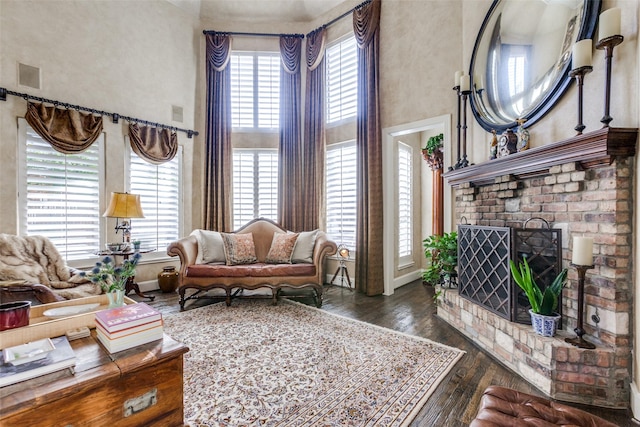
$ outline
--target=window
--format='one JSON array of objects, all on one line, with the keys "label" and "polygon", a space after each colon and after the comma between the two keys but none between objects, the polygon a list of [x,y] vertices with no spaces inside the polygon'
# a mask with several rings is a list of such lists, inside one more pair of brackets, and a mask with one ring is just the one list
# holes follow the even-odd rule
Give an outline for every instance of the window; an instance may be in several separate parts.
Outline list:
[{"label": "window", "polygon": [[182,154],[181,147],[177,154],[171,161],[156,165],[149,163],[130,151],[130,163],[129,167],[130,183],[130,193],[139,194],[142,208],[145,218],[136,218],[131,220],[131,239],[140,240],[142,248],[152,248],[158,251],[165,251],[169,244],[180,237],[181,175],[180,169]]},{"label": "window", "polygon": [[268,53],[248,52],[246,53],[233,53],[230,60],[232,124],[233,128],[256,129],[279,129],[280,56],[276,53]]},{"label": "window", "polygon": [[101,135],[95,143],[82,153],[66,155],[56,151],[33,130],[24,119],[19,119],[19,125],[21,170],[19,180],[19,192],[20,233],[26,235],[43,235],[49,238],[66,260],[73,260],[85,258],[100,247],[100,180],[102,173],[104,137]]},{"label": "window", "polygon": [[355,117],[357,110],[357,47],[355,37],[352,35],[347,38],[337,42],[329,47],[326,52],[326,106],[327,104],[326,119],[327,123],[333,123],[350,118]]},{"label": "window", "polygon": [[325,170],[326,170],[326,210],[327,232],[329,238],[354,250],[356,242],[356,211],[357,207],[356,192],[356,149],[355,140],[346,143],[334,144],[327,147]]},{"label": "window", "polygon": [[400,142],[398,145],[398,256],[401,260],[412,257],[412,249],[413,243],[412,232],[413,234],[412,225],[413,200],[412,193],[412,167],[413,151],[411,146]]},{"label": "window", "polygon": [[237,229],[253,219],[261,217],[267,218],[277,221],[278,190],[278,152],[274,149],[235,149],[233,155],[233,217],[234,229]]}]

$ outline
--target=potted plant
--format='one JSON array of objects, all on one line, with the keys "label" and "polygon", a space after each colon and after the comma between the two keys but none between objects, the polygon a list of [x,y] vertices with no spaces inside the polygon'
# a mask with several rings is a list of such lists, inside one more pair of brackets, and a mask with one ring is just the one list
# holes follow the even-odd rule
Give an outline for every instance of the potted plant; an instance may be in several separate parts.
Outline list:
[{"label": "potted plant", "polygon": [[525,258],[518,266],[511,259],[510,266],[512,276],[517,285],[521,288],[527,297],[531,307],[529,311],[531,318],[534,331],[539,334],[545,336],[554,336],[557,329],[557,325],[561,316],[556,311],[558,305],[559,297],[566,282],[567,274],[567,268],[563,269],[555,278],[551,284],[542,291],[536,283],[530,266]]},{"label": "potted plant", "polygon": [[457,233],[455,232],[445,233],[442,235],[433,235],[426,238],[423,242],[426,257],[430,260],[430,264],[423,274],[423,281],[432,285],[444,285],[451,284],[451,278],[456,276],[456,271],[458,256]]},{"label": "potted plant", "polygon": [[422,150],[423,158],[434,168],[438,168],[442,163],[442,150],[444,138],[443,133],[439,133],[441,134],[428,138],[427,142],[425,146]]},{"label": "potted plant", "polygon": [[109,299],[109,307],[122,306],[126,285],[129,280],[135,276],[136,267],[141,255],[136,252],[130,259],[126,259],[121,265],[117,266],[112,258],[108,256],[104,257],[101,262],[97,262],[93,269],[89,272],[81,272],[80,275],[87,278],[93,283],[99,284],[101,288],[107,295]]}]

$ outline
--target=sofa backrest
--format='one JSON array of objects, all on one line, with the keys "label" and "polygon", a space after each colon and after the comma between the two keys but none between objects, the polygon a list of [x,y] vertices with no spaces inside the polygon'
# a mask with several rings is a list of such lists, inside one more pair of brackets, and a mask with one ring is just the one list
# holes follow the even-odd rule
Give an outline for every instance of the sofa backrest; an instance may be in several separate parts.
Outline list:
[{"label": "sofa backrest", "polygon": [[253,233],[256,256],[259,262],[264,262],[270,249],[274,233],[278,232],[282,233],[286,233],[287,231],[276,223],[268,219],[263,218],[259,218],[251,221],[236,231],[237,234],[249,233]]}]

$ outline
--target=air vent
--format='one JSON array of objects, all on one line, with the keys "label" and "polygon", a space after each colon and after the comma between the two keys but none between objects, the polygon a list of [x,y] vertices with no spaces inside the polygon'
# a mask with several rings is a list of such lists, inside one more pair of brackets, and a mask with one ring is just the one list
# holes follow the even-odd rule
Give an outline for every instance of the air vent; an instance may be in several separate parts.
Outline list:
[{"label": "air vent", "polygon": [[34,67],[26,64],[18,63],[18,69],[19,85],[37,89],[41,89],[40,68]]},{"label": "air vent", "polygon": [[178,106],[172,106],[172,120],[176,122],[183,122],[183,108]]}]

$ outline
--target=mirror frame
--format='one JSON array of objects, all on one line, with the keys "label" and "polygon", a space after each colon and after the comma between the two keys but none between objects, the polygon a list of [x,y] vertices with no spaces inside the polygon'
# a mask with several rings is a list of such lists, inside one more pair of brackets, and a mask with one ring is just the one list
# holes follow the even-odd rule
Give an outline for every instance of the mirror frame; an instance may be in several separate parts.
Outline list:
[{"label": "mirror frame", "polygon": [[[515,129],[518,125],[515,119],[526,119],[523,127],[529,127],[539,120],[550,111],[566,92],[573,79],[568,75],[571,67],[571,60],[569,60],[562,71],[559,78],[548,91],[544,98],[527,114],[523,117],[514,119],[514,121],[506,124],[500,124],[489,122],[479,111],[476,105],[475,96],[469,96],[472,112],[476,120],[481,127],[489,132],[495,129],[498,134],[510,128]],[[584,0],[583,14],[580,27],[576,40],[588,39],[593,37],[595,30],[601,6],[602,0]],[[473,71],[476,60],[477,51],[487,26],[491,19],[493,13],[499,4],[509,0],[494,0],[485,17],[476,39],[469,68],[469,75],[473,76]]]}]

